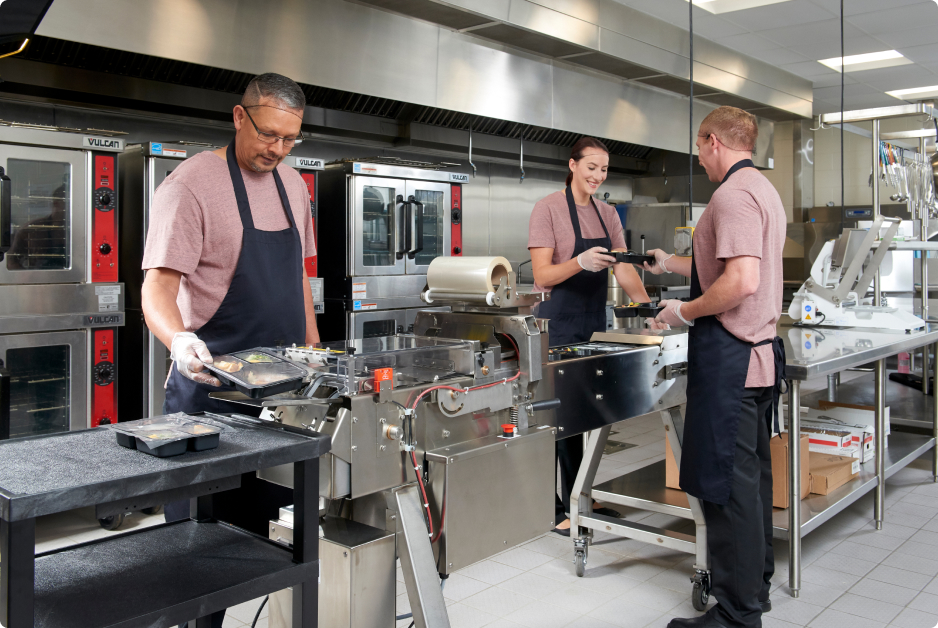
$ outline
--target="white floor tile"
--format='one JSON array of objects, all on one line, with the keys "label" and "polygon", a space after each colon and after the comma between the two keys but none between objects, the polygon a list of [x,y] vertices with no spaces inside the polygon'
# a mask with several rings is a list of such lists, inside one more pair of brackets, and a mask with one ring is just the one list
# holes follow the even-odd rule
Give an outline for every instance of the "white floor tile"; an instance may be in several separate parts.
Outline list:
[{"label": "white floor tile", "polygon": [[902,606],[847,593],[831,604],[829,608],[845,613],[888,624],[903,610]]},{"label": "white floor tile", "polygon": [[[552,557],[523,547],[518,547],[491,558],[495,561],[513,567],[522,571],[527,571],[550,561]],[[572,555],[573,549],[571,542],[567,548]]]},{"label": "white floor tile", "polygon": [[492,585],[498,584],[510,578],[521,574],[522,570],[490,560],[485,560],[465,568],[457,572],[463,575],[483,582]]},{"label": "white floor tile", "polygon": [[[490,587],[490,585],[481,581],[471,578],[460,573],[453,573],[446,581],[443,591],[444,598],[455,601],[461,601],[468,597],[476,594]],[[404,586],[399,586],[398,591],[404,590]]]},{"label": "white floor tile", "polygon": [[478,609],[499,617],[506,617],[516,611],[526,608],[535,603],[536,599],[495,585],[463,600],[461,604]]}]

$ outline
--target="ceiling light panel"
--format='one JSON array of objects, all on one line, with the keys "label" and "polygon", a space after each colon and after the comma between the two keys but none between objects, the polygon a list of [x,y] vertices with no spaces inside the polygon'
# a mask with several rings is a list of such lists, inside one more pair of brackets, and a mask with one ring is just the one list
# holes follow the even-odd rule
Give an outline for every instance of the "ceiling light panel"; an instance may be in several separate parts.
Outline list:
[{"label": "ceiling light panel", "polygon": [[840,73],[842,68],[849,72],[878,69],[910,64],[913,62],[895,50],[877,52],[846,56],[820,60],[820,63]]},{"label": "ceiling light panel", "polygon": [[889,95],[901,100],[906,100],[913,101],[930,98],[938,97],[938,84],[931,86],[897,90],[886,92]]},{"label": "ceiling light panel", "polygon": [[711,13],[718,14],[726,13],[770,5],[790,1],[788,0],[693,0],[694,5]]}]

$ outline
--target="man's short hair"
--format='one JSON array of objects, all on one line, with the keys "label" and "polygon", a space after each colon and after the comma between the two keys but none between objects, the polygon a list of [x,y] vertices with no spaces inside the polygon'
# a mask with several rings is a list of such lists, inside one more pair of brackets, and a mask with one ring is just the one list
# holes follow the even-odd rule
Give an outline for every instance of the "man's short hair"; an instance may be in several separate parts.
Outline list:
[{"label": "man's short hair", "polygon": [[242,106],[258,105],[262,98],[269,98],[281,104],[290,109],[301,110],[305,108],[306,98],[302,90],[297,83],[285,76],[274,73],[264,73],[252,79],[245,90],[241,103]]},{"label": "man's short hair", "polygon": [[740,151],[753,151],[758,135],[758,126],[755,116],[739,108],[728,106],[722,106],[710,112],[701,123],[699,134],[704,136],[713,133],[728,149]]}]

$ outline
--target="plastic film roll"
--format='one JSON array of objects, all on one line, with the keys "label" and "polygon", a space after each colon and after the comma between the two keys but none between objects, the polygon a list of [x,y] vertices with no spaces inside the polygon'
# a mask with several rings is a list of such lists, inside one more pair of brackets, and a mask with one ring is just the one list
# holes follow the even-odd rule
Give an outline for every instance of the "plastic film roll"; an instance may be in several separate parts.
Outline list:
[{"label": "plastic film roll", "polygon": [[427,276],[427,283],[431,293],[440,296],[447,294],[471,294],[483,297],[497,289],[501,278],[506,277],[512,269],[509,261],[503,257],[437,257],[431,262]]}]

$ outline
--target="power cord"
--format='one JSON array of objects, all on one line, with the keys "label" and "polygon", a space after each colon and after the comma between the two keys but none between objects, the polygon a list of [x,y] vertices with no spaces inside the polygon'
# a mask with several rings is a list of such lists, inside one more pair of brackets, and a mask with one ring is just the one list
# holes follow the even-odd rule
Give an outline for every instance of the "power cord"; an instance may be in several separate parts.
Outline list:
[{"label": "power cord", "polygon": [[269,595],[265,596],[255,615],[254,619],[251,625],[251,628],[255,628],[260,616],[262,610],[269,599]]}]

